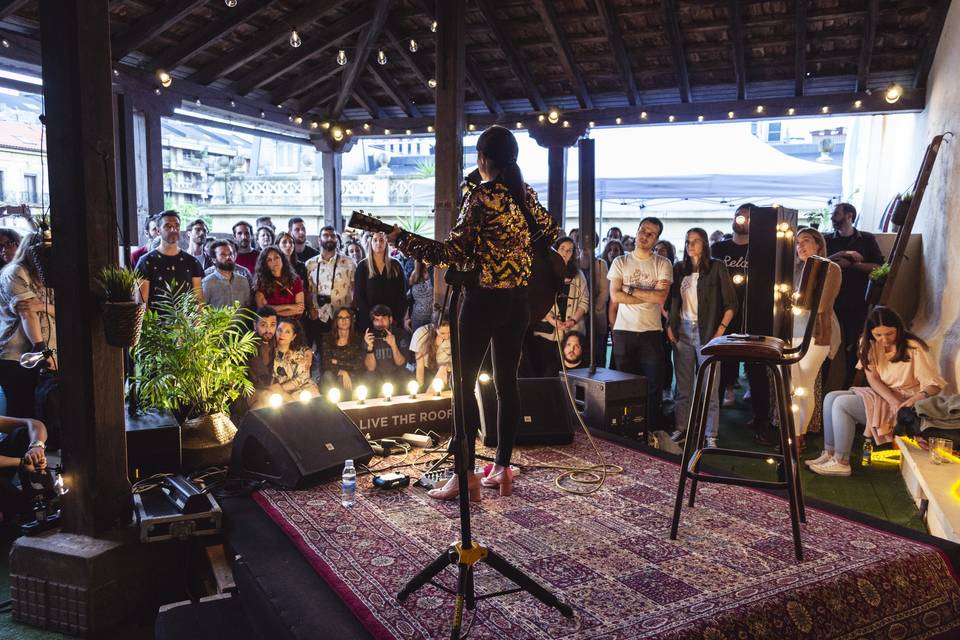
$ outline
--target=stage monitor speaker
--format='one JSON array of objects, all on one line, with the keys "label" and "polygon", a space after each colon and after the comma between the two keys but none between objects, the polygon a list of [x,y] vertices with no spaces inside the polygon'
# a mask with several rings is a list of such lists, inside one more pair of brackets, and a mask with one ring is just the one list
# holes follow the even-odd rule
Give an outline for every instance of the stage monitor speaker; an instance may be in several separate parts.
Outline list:
[{"label": "stage monitor speaker", "polygon": [[125,412],[127,460],[129,481],[135,482],[159,473],[176,473],[181,469],[182,457],[180,425],[171,413],[167,411],[150,410],[144,413],[132,416]]},{"label": "stage monitor speaker", "polygon": [[[515,442],[519,445],[560,445],[572,443],[574,436],[574,418],[569,399],[560,378],[519,378],[521,402],[521,423]],[[496,428],[498,407],[496,390],[492,380],[484,383],[478,383],[475,390],[480,410],[480,433],[484,446],[495,447],[498,441]]]},{"label": "stage monitor speaker", "polygon": [[646,431],[647,407],[647,378],[640,376],[601,367],[591,374],[589,368],[579,368],[567,371],[567,376],[577,409],[583,415],[585,423],[590,427],[633,438]]},{"label": "stage monitor speaker", "polygon": [[315,398],[308,402],[288,402],[277,408],[268,407],[249,411],[240,423],[233,445],[231,464],[231,474],[261,479],[288,488],[297,488],[337,476],[341,473],[344,461],[351,458],[355,463],[366,463],[373,457],[373,451],[360,431],[338,406],[322,398]]}]

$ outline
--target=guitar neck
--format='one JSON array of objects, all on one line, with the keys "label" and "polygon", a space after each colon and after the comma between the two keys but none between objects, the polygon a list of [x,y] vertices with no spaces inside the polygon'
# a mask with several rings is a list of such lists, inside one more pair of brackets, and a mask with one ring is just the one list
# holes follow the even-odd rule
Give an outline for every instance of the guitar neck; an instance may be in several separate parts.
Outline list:
[{"label": "guitar neck", "polygon": [[[382,220],[366,214],[362,211],[354,211],[347,225],[349,227],[375,233],[383,232],[388,234],[393,231],[393,226],[382,221]],[[423,242],[428,244],[441,245],[442,243],[436,240],[424,237],[424,236],[410,232],[405,232],[409,235],[417,238]]]}]

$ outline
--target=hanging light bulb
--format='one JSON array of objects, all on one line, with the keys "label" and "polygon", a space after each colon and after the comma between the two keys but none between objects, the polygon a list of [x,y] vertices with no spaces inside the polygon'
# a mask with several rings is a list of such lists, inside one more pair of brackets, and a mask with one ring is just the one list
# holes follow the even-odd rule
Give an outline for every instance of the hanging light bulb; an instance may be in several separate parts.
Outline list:
[{"label": "hanging light bulb", "polygon": [[172,78],[170,74],[166,71],[162,69],[158,69],[156,72],[156,76],[162,87],[167,88],[171,86],[172,82]]},{"label": "hanging light bulb", "polygon": [[419,388],[419,386],[416,380],[410,380],[407,385],[407,390],[409,395],[412,399],[416,399],[416,395]]},{"label": "hanging light bulb", "polygon": [[330,403],[336,404],[340,402],[341,397],[341,393],[339,389],[333,386],[327,393],[327,398]]},{"label": "hanging light bulb", "polygon": [[437,22],[435,19],[431,24],[430,29],[432,33],[436,32],[438,27]]},{"label": "hanging light bulb", "polygon": [[391,401],[394,391],[394,387],[392,383],[386,382],[382,387],[382,395],[387,402]]},{"label": "hanging light bulb", "polygon": [[547,119],[551,124],[555,124],[559,122],[560,118],[560,111],[557,107],[553,107],[548,110]]},{"label": "hanging light bulb", "polygon": [[733,111],[729,111],[727,115],[729,119],[733,119],[735,117],[735,113]]},{"label": "hanging light bulb", "polygon": [[302,45],[302,39],[295,27],[291,32],[289,40],[290,47],[297,48]]},{"label": "hanging light bulb", "polygon": [[788,115],[794,115],[796,112],[795,108],[792,108],[792,107],[787,110]]},{"label": "hanging light bulb", "polygon": [[33,352],[27,352],[22,354],[19,360],[19,363],[22,367],[30,369],[36,368],[40,363],[45,361],[53,355],[53,350],[45,347]]},{"label": "hanging light bulb", "polygon": [[668,117],[668,121],[672,123],[673,122],[675,121],[675,116],[673,115],[669,115]]},{"label": "hanging light bulb", "polygon": [[337,54],[336,59],[337,64],[341,66],[347,65],[348,60],[344,49],[340,49]]},{"label": "hanging light bulb", "polygon": [[344,133],[340,126],[334,126],[331,130],[331,136],[334,140],[338,142],[344,140]]},{"label": "hanging light bulb", "polygon": [[294,124],[298,125],[302,124],[303,120],[302,116],[298,115],[293,117],[293,120],[292,120]]},{"label": "hanging light bulb", "polygon": [[898,84],[894,83],[889,86],[886,90],[885,94],[885,98],[886,102],[890,104],[894,104],[899,101],[902,96],[903,92],[902,87]]},{"label": "hanging light bulb", "polygon": [[238,0],[224,0],[226,6],[230,8],[233,8],[237,6],[238,2]]},{"label": "hanging light bulb", "polygon": [[387,57],[383,49],[378,49],[377,60],[378,64],[383,65],[387,64]]},{"label": "hanging light bulb", "polygon": [[431,78],[427,80],[427,84],[429,88],[433,89],[437,87],[437,82],[435,79]]},{"label": "hanging light bulb", "polygon": [[641,119],[645,119],[644,120],[648,119],[648,114],[646,111],[642,111],[640,115]]},{"label": "hanging light bulb", "polygon": [[427,132],[430,133],[434,133],[435,129],[434,129],[433,125],[428,125],[427,128]]},{"label": "hanging light bulb", "polygon": [[410,39],[409,42],[409,48],[410,52],[415,53],[418,51],[418,44],[415,39]]}]

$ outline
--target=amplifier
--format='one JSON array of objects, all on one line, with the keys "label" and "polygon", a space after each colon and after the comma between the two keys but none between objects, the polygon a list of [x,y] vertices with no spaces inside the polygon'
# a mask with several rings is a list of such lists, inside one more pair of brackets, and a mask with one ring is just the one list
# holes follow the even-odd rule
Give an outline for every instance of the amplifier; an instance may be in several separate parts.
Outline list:
[{"label": "amplifier", "polygon": [[170,412],[150,410],[140,415],[131,416],[127,413],[125,419],[128,474],[131,483],[159,473],[175,473],[181,469],[181,432],[179,424]]},{"label": "amplifier", "polygon": [[593,375],[588,368],[579,368],[567,371],[567,379],[574,397],[575,405],[589,427],[633,438],[637,438],[646,431],[647,411],[647,378],[637,375],[599,367]]}]

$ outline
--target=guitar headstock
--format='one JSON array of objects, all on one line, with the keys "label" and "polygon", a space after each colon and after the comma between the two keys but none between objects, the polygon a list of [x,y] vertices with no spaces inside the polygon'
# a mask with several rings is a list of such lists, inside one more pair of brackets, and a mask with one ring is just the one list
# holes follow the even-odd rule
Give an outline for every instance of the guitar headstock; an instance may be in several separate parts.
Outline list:
[{"label": "guitar headstock", "polygon": [[347,227],[365,231],[390,233],[394,226],[384,222],[378,218],[367,214],[362,210],[353,210]]}]

